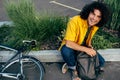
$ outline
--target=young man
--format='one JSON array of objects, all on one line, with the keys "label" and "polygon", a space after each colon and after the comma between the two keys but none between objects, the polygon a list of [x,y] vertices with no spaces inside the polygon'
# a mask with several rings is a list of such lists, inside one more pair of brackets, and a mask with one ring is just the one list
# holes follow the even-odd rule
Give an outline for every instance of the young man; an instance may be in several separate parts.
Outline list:
[{"label": "young man", "polygon": [[[67,67],[72,70],[72,80],[81,80],[78,76],[76,68],[76,55],[77,55],[76,51],[78,51],[87,52],[85,53],[91,56],[95,56],[96,55],[96,51],[94,50],[92,46],[91,41],[94,35],[99,28],[100,27],[102,27],[108,20],[109,12],[107,6],[105,4],[98,2],[94,2],[90,4],[85,6],[82,11],[81,11],[79,15],[74,16],[68,23],[66,33],[61,45],[60,49],[61,51],[61,53],[65,62],[65,63],[62,68],[62,72],[65,73],[67,71]],[[99,55],[100,62],[100,66],[103,66],[104,64],[104,59]],[[84,36],[88,33],[86,32],[89,32],[88,37],[86,37]]]}]

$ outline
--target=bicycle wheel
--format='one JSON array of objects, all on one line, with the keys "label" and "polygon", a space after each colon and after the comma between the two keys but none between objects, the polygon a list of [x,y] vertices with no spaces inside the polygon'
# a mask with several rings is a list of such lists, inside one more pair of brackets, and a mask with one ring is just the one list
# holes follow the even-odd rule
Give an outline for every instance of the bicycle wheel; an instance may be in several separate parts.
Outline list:
[{"label": "bicycle wheel", "polygon": [[[35,58],[30,56],[24,56],[21,58],[23,62],[22,66],[23,64],[22,70],[23,68],[23,74],[21,79],[17,79],[20,80],[43,80],[44,72],[44,68],[41,62]],[[8,64],[2,71],[3,72],[12,73],[16,74],[14,73],[19,73],[20,72],[19,61],[18,59],[17,59],[13,61]],[[7,79],[8,78],[4,78],[1,80],[7,80]],[[11,79],[11,80],[15,80],[13,79]],[[10,80],[10,77],[9,79],[8,80]],[[19,77],[21,77],[20,75]]]}]

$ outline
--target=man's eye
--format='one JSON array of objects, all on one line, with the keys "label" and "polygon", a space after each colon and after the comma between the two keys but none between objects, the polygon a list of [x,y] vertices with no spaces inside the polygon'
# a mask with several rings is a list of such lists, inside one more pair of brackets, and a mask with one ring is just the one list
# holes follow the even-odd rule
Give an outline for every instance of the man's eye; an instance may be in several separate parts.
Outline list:
[{"label": "man's eye", "polygon": [[101,18],[101,16],[98,16],[98,18]]}]

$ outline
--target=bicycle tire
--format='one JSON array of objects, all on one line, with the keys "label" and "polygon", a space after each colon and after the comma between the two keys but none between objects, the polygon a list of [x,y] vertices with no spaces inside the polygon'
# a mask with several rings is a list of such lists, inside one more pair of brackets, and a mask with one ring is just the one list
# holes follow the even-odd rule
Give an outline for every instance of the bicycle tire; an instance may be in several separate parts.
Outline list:
[{"label": "bicycle tire", "polygon": [[[23,73],[25,77],[26,78],[21,80],[43,80],[44,72],[44,67],[40,61],[35,58],[31,56],[24,56],[21,58],[23,61],[23,65],[22,63],[23,67]],[[2,72],[13,73],[19,73],[19,70],[16,70],[20,68],[18,68],[19,64],[19,60],[17,59],[13,61],[8,64],[2,71]],[[1,80],[14,80],[12,79],[4,78]]]}]

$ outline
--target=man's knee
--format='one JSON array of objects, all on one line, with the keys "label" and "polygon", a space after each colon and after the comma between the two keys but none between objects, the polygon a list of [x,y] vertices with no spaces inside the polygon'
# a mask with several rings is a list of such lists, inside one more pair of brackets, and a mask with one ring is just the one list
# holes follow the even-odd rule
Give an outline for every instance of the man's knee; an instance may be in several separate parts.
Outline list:
[{"label": "man's knee", "polygon": [[61,49],[61,54],[63,55],[67,55],[65,56],[69,55],[67,56],[74,54],[74,50],[70,48],[65,45],[63,45],[63,47]]}]

